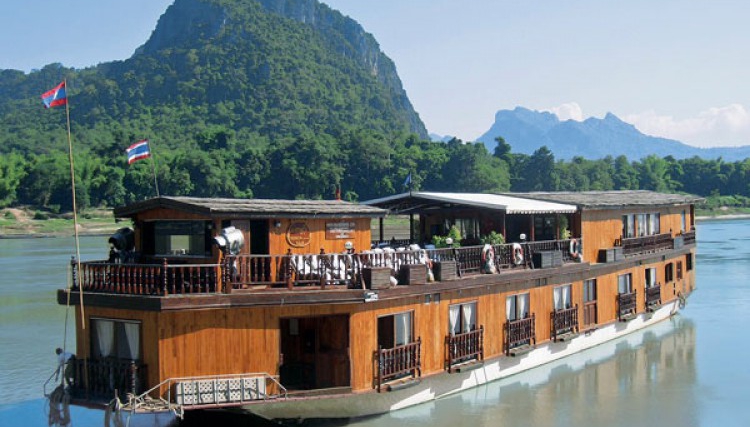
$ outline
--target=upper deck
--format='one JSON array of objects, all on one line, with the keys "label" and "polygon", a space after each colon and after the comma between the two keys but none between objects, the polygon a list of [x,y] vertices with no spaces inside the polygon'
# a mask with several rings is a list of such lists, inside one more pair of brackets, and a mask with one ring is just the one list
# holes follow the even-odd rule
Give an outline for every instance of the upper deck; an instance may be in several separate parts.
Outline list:
[{"label": "upper deck", "polygon": [[[163,197],[116,209],[115,216],[132,218],[135,228],[130,243],[118,243],[116,238],[108,260],[72,262],[73,283],[87,295],[87,304],[160,310],[229,304],[255,305],[293,303],[339,303],[418,292],[423,293],[474,283],[493,283],[533,280],[550,274],[548,267],[585,266],[636,258],[693,244],[695,240],[692,203],[696,198],[647,192],[636,197],[633,192],[527,193],[522,197],[436,193],[414,193],[374,201],[370,204],[420,216],[418,221],[412,221],[412,241],[427,241],[432,236],[446,233],[446,224],[462,227],[463,247],[434,248],[429,245],[370,250],[385,238],[370,236],[370,219],[383,218],[386,209],[337,201],[287,201],[175,198]],[[480,245],[483,236],[497,231],[508,241],[527,232],[530,239],[498,244]],[[228,227],[235,227],[240,240],[249,244],[222,248]],[[430,285],[409,290],[400,285]],[[497,277],[481,279],[491,272]]]}]

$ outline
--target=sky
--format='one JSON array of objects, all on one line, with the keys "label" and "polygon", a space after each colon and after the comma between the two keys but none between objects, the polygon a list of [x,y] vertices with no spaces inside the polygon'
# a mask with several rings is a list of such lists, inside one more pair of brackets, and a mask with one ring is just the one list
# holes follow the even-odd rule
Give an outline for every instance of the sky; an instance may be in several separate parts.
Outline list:
[{"label": "sky", "polygon": [[[596,0],[510,0],[323,0],[326,4],[359,22],[379,42],[382,50],[393,60],[412,104],[431,133],[475,140],[491,127],[496,111],[520,107],[556,113],[562,120],[582,120],[611,112],[649,135],[671,138],[701,147],[750,145],[750,2],[739,0],[640,0],[618,1]],[[55,62],[78,68],[127,58],[148,39],[157,22],[172,0],[1,0],[0,5],[0,68],[28,71]]]}]

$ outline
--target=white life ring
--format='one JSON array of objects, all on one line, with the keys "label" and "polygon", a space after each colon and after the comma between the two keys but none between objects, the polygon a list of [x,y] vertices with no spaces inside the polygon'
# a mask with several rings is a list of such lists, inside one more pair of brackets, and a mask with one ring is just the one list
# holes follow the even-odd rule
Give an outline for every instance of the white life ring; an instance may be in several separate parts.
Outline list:
[{"label": "white life ring", "polygon": [[516,265],[521,265],[524,261],[523,249],[520,244],[516,243],[513,243],[512,247],[513,253],[513,263]]},{"label": "white life ring", "polygon": [[579,259],[581,255],[580,253],[580,249],[578,241],[574,238],[570,240],[569,251],[571,258],[575,259]]}]

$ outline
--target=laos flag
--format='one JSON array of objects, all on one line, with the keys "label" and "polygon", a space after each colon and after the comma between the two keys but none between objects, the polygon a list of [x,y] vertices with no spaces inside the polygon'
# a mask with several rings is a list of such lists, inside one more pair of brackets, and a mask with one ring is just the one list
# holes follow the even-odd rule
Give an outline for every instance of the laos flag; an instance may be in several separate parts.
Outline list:
[{"label": "laos flag", "polygon": [[68,104],[67,103],[66,88],[65,80],[57,86],[41,95],[42,100],[44,104],[45,108],[50,108]]},{"label": "laos flag", "polygon": [[131,164],[137,161],[142,159],[149,158],[151,154],[149,149],[148,140],[142,140],[136,143],[135,143],[128,148],[126,150],[128,158],[128,163]]}]

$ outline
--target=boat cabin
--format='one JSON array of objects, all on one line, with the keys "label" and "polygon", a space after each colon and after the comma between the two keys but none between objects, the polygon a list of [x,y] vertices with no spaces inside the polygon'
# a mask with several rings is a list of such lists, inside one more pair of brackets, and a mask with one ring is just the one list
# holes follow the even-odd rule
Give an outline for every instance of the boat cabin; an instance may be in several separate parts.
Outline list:
[{"label": "boat cabin", "polygon": [[[356,204],[339,201],[244,200],[161,197],[115,209],[115,217],[133,221],[110,238],[111,251],[107,260],[72,262],[73,288],[58,292],[59,304],[78,304],[76,378],[72,386],[78,398],[110,400],[115,393],[151,394],[187,408],[248,405],[258,410],[263,402],[337,395],[362,395],[393,390],[421,377],[448,375],[485,363],[499,363],[496,373],[516,369],[507,359],[596,330],[604,341],[628,329],[614,326],[640,316],[642,325],[666,304],[674,304],[693,290],[695,243],[693,196],[635,191],[571,193],[482,194],[413,192]],[[388,214],[410,216],[410,241],[395,248],[382,247],[388,239],[382,219]],[[447,243],[443,238],[453,226],[460,231],[460,241]],[[502,236],[501,241],[488,241],[488,236]],[[564,354],[560,349],[543,354]]]}]

